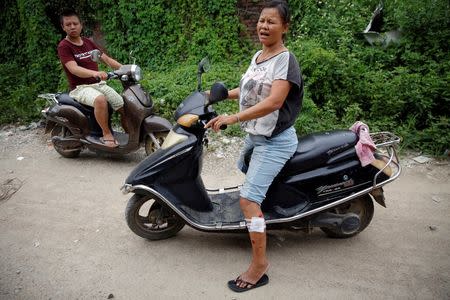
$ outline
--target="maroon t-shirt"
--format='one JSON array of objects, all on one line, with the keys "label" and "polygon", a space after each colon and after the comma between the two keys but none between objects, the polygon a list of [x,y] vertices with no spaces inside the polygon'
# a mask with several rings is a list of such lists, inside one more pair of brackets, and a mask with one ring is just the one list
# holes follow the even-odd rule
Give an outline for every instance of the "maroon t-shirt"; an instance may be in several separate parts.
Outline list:
[{"label": "maroon t-shirt", "polygon": [[92,41],[87,38],[82,37],[83,44],[80,46],[75,45],[64,38],[58,45],[58,55],[63,66],[65,72],[67,76],[71,90],[75,89],[77,85],[97,83],[98,81],[95,77],[86,78],[82,78],[77,76],[73,74],[66,68],[65,64],[70,61],[75,61],[78,66],[91,70],[98,71],[98,67],[97,63],[92,60],[90,55],[93,50],[99,49],[97,45]]}]

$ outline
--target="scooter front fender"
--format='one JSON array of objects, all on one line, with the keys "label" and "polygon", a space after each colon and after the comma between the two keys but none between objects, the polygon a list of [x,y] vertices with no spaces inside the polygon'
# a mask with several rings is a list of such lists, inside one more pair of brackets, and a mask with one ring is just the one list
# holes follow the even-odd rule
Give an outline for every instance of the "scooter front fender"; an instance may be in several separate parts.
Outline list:
[{"label": "scooter front fender", "polygon": [[172,129],[172,125],[169,121],[164,118],[155,115],[151,115],[151,116],[146,117],[143,122],[143,128],[145,132],[164,132],[168,131]]}]

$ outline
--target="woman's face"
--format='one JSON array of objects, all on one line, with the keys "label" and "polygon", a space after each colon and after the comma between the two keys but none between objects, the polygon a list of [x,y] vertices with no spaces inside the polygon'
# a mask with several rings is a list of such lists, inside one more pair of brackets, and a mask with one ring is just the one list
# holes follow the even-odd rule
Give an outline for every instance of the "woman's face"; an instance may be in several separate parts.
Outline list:
[{"label": "woman's face", "polygon": [[287,32],[287,24],[284,23],[277,9],[275,8],[266,8],[262,10],[259,18],[257,26],[257,31],[260,42],[265,46],[269,46],[273,45],[277,43],[283,42],[283,34]]}]

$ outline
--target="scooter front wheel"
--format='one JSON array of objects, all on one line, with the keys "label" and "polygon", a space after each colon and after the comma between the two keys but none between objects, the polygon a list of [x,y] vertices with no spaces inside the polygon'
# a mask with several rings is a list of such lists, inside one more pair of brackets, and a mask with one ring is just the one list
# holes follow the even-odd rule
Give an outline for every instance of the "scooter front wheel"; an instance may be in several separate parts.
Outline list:
[{"label": "scooter front wheel", "polygon": [[157,240],[166,239],[176,235],[185,225],[184,221],[171,210],[167,207],[160,205],[161,201],[157,196],[151,195],[139,195],[135,194],[129,199],[126,209],[125,215],[128,226],[134,233],[143,238],[151,240]]}]

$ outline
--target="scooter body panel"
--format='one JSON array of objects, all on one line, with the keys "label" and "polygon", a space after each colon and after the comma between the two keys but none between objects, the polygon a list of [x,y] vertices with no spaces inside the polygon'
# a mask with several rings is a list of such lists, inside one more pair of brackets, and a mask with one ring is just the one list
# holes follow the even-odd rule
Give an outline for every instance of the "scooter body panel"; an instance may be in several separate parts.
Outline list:
[{"label": "scooter body panel", "polygon": [[134,186],[143,185],[159,191],[163,195],[174,205],[184,205],[200,211],[208,211],[212,209],[212,204],[206,192],[201,176],[201,160],[203,147],[194,135],[187,133],[178,127],[177,131],[189,135],[187,140],[168,149],[160,149],[148,157],[137,166],[130,174],[126,180],[126,184]]},{"label": "scooter body panel", "polygon": [[[124,90],[129,91],[133,93],[143,107],[147,109],[152,109],[153,107],[153,102],[149,94],[144,91],[139,84],[136,84],[129,86],[129,88]],[[124,97],[130,97],[130,95],[126,94],[128,95],[124,95]]]},{"label": "scooter body panel", "polygon": [[77,136],[82,136],[86,134],[90,131],[88,118],[76,108],[72,106],[68,105],[54,104],[47,112],[47,118],[57,123],[70,129],[73,134]]},{"label": "scooter body panel", "polygon": [[150,115],[144,119],[142,126],[144,133],[151,132],[165,132],[169,131],[172,127],[172,125],[169,121],[164,118],[154,115]]},{"label": "scooter body panel", "polygon": [[[81,104],[72,98],[66,93],[62,93],[58,95],[57,94],[58,104],[55,105],[65,105],[70,106],[76,109],[83,115],[84,115],[87,120],[88,125],[87,129],[83,127],[83,136],[90,135],[96,137],[102,137],[102,130],[96,120],[93,107]],[[109,104],[108,109],[110,116],[114,110],[112,108]],[[109,118],[108,126],[111,128],[111,121]]]},{"label": "scooter body panel", "polygon": [[[317,208],[343,198],[348,197],[357,192],[366,189],[370,189],[374,182],[374,177],[379,170],[372,166],[362,167],[357,157],[334,164],[328,164],[318,168],[288,177],[277,177],[269,189],[265,200],[262,205],[263,211],[274,212],[278,213],[282,217],[287,217],[310,210]],[[381,174],[379,177],[378,183],[388,179],[387,175]]]}]

